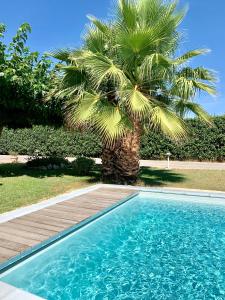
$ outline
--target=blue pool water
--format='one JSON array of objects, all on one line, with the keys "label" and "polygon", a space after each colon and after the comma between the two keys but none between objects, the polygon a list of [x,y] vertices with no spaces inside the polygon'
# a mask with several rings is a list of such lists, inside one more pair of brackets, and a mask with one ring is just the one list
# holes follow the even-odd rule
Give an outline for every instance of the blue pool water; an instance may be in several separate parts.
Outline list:
[{"label": "blue pool water", "polygon": [[47,299],[55,300],[59,299],[106,300],[116,299],[121,300],[141,299],[170,300],[180,299],[187,300],[207,300],[212,299],[225,300],[225,206],[213,205],[179,201],[167,200],[148,194],[144,193],[137,196],[111,211],[107,214],[23,262],[5,273],[0,280]]}]

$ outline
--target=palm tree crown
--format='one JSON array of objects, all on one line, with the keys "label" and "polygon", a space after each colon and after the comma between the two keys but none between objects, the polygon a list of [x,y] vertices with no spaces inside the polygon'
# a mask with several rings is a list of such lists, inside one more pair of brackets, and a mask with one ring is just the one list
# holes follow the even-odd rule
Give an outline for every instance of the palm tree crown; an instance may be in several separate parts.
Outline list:
[{"label": "palm tree crown", "polygon": [[196,94],[199,90],[215,95],[215,89],[214,85],[215,79],[213,72],[201,67],[193,69],[187,66],[188,61],[195,56],[209,52],[205,49],[199,49],[190,51],[179,57],[175,57],[181,36],[178,31],[178,27],[185,14],[185,10],[177,10],[177,2],[167,2],[160,0],[141,0],[137,1],[119,0],[115,10],[115,15],[113,19],[107,22],[103,22],[90,15],[91,24],[84,37],[84,46],[77,50],[61,50],[53,52],[53,56],[63,62],[59,67],[63,74],[57,87],[57,96],[66,98],[66,111],[69,122],[74,125],[86,124],[98,130],[103,138],[107,140],[114,140],[133,128],[134,120],[140,121],[142,127],[158,127],[165,133],[176,138],[181,137],[186,130],[182,118],[187,112],[191,111],[208,123],[210,118],[200,105],[194,102]]}]

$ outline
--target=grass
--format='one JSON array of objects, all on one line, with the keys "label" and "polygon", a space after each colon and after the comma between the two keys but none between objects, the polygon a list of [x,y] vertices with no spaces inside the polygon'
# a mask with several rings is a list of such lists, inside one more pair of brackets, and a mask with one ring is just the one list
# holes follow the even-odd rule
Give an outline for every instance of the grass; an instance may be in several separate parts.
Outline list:
[{"label": "grass", "polygon": [[139,183],[140,185],[151,186],[172,187],[176,188],[199,189],[210,190],[221,191],[225,192],[225,170],[174,170],[165,170],[157,169],[143,168],[141,172]]},{"label": "grass", "polygon": [[71,170],[50,170],[46,171],[40,170],[30,170],[25,168],[23,164],[0,164],[0,213],[1,213],[15,209],[19,207],[29,205],[71,190],[82,188],[98,181],[98,175],[87,177],[76,177]]},{"label": "grass", "polygon": [[[0,213],[12,210],[24,206],[39,202],[40,201],[71,190],[81,188],[95,183],[100,182],[100,173],[98,169],[90,177],[78,177],[73,174],[72,170],[65,169],[61,170],[30,170],[25,168],[23,164],[0,164]],[[148,186],[174,187],[183,188],[201,189],[225,191],[225,170],[220,171],[210,170],[166,170],[147,168],[143,168],[141,171],[140,178],[138,184]]]}]

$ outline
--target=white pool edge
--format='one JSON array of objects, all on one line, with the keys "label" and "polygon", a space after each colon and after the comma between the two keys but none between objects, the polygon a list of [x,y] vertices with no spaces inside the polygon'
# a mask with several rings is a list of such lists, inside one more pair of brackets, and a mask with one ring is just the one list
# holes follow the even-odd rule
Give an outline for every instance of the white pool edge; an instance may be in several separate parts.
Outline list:
[{"label": "white pool edge", "polygon": [[129,189],[137,191],[142,191],[157,192],[168,193],[183,194],[196,196],[199,195],[211,197],[218,197],[218,196],[225,199],[225,192],[219,191],[210,190],[194,189],[183,188],[167,187],[158,187],[140,186],[122,185],[104,184],[100,184],[101,187],[119,188],[122,189]]},{"label": "white pool edge", "polygon": [[0,299],[5,300],[41,300],[45,300],[45,299],[17,288],[9,284],[2,282],[0,282]]}]

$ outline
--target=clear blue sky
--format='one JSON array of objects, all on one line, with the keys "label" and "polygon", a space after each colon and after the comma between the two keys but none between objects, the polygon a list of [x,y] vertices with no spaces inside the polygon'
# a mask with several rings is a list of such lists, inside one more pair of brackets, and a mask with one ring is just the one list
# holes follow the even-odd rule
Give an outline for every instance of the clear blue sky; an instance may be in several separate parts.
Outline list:
[{"label": "clear blue sky", "polygon": [[[29,39],[29,45],[32,50],[36,50],[43,52],[62,47],[75,47],[79,45],[81,40],[81,35],[84,30],[84,25],[87,23],[86,14],[92,14],[100,18],[106,18],[112,1],[110,0],[66,0],[62,1],[52,0],[0,0],[0,21],[7,25],[8,31],[6,37],[8,41],[21,23],[28,22],[32,27],[32,33]],[[185,43],[182,44],[182,51],[203,47],[209,48],[213,51],[205,56],[195,59],[194,64],[210,68],[217,71],[220,79],[218,83],[218,96],[214,98],[203,95],[199,100],[210,113],[215,114],[225,114],[225,16],[225,0],[181,0],[181,4],[189,4],[189,11],[184,22],[181,27],[185,34]]]}]

